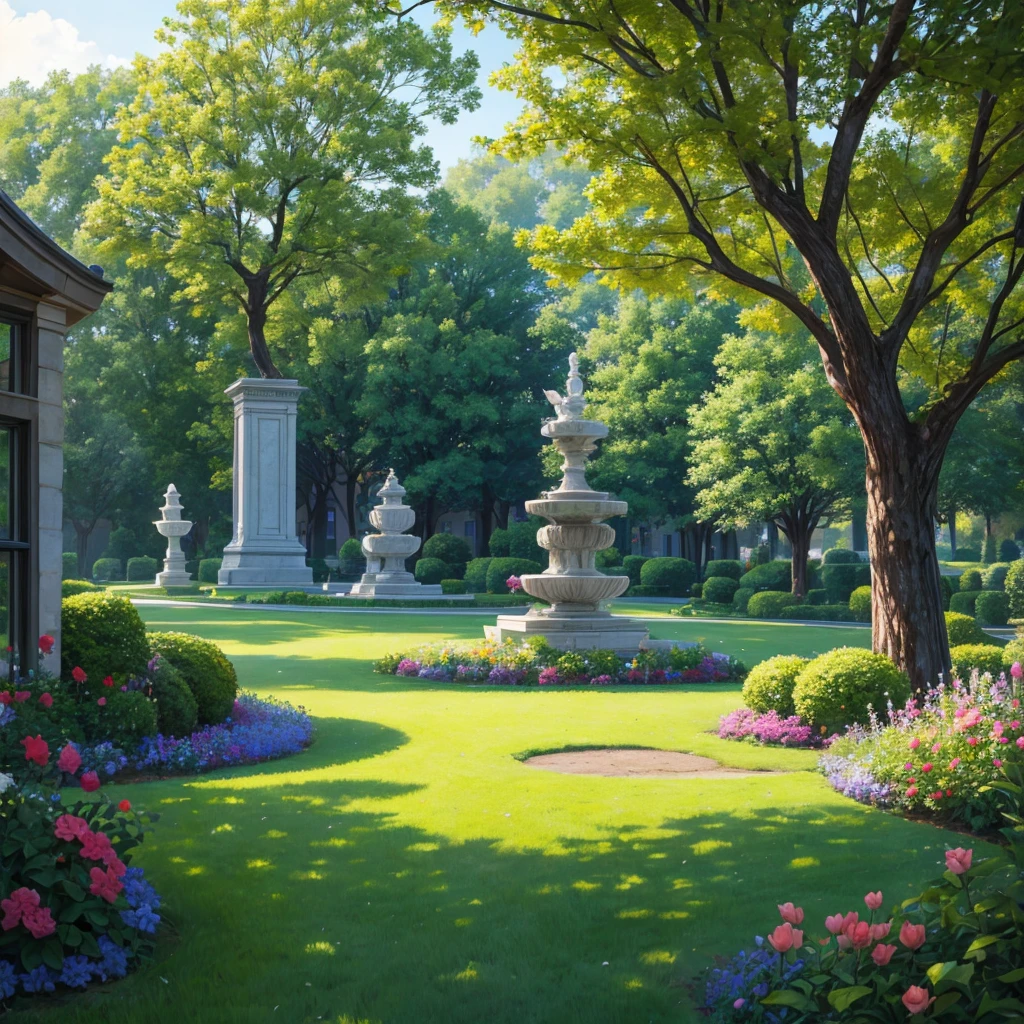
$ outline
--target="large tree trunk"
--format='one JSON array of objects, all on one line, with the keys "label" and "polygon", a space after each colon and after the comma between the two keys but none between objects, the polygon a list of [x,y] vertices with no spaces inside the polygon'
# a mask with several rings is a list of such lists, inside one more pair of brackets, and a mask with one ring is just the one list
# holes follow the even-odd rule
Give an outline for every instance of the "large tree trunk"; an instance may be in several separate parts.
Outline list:
[{"label": "large tree trunk", "polygon": [[251,353],[256,367],[262,378],[272,378],[279,379],[283,376],[274,363],[265,336],[265,328],[267,317],[267,273],[262,273],[247,280],[248,300],[246,312],[247,316],[247,329]]},{"label": "large tree trunk", "polygon": [[95,520],[88,523],[78,520],[72,520],[76,534],[76,549],[79,578],[86,579],[88,570],[86,564],[88,556],[88,543],[96,524]]},{"label": "large tree trunk", "polygon": [[810,543],[813,526],[798,525],[786,530],[787,536],[790,541],[792,549],[792,593],[801,599],[805,598],[807,593],[807,572]]}]

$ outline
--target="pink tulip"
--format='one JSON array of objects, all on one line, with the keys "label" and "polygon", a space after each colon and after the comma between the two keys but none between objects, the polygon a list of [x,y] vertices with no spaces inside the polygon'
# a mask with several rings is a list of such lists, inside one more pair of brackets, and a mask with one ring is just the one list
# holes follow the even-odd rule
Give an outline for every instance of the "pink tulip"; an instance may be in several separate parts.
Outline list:
[{"label": "pink tulip", "polygon": [[871,937],[873,941],[878,941],[888,935],[890,931],[892,922],[888,921],[871,925]]},{"label": "pink tulip", "polygon": [[885,966],[889,963],[897,948],[895,945],[878,944],[872,952],[871,956],[876,965],[880,967]]},{"label": "pink tulip", "polygon": [[924,925],[917,925],[913,924],[908,921],[904,921],[899,934],[900,941],[908,948],[912,950],[916,950],[922,946],[926,939],[926,931]]},{"label": "pink tulip", "polygon": [[915,736],[909,742],[909,749],[916,750],[920,745],[920,739]]},{"label": "pink tulip", "polygon": [[844,919],[842,914],[834,914],[836,915],[827,916],[825,920],[825,925],[827,929],[831,934],[836,935],[841,933],[844,925]]},{"label": "pink tulip", "polygon": [[870,926],[868,922],[862,921],[847,926],[844,930],[844,935],[849,941],[853,948],[858,950],[866,948],[871,944],[871,940]]},{"label": "pink tulip", "polygon": [[970,870],[972,861],[973,849],[956,848],[945,852],[946,868],[958,876]]},{"label": "pink tulip", "polygon": [[802,908],[796,907],[790,902],[778,906],[779,913],[783,920],[793,925],[798,925],[802,923],[804,919],[804,912]]},{"label": "pink tulip", "polygon": [[870,892],[864,897],[864,901],[867,907],[871,910],[876,910],[881,907],[883,900],[883,895],[881,891],[872,893]]},{"label": "pink tulip", "polygon": [[1015,661],[1012,665],[1010,671],[1011,676],[1016,679],[1020,679],[1024,674],[1024,669],[1019,661]]},{"label": "pink tulip", "polygon": [[768,941],[777,952],[784,953],[795,947],[799,948],[803,943],[803,931],[794,929],[788,921],[777,927],[768,937]]},{"label": "pink tulip", "polygon": [[927,989],[916,986],[910,986],[901,998],[902,1002],[910,1014],[916,1014],[923,1013],[934,1001],[934,997],[929,998]]},{"label": "pink tulip", "polygon": [[741,1009],[745,1004],[746,1000],[742,997],[735,1000],[733,1004],[733,1008],[737,1009]]}]

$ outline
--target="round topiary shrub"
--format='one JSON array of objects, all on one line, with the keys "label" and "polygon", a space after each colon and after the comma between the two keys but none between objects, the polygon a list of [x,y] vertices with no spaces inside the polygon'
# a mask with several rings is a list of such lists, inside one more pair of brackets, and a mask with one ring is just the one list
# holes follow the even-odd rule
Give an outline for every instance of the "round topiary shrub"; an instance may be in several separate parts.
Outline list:
[{"label": "round topiary shrub", "polygon": [[954,560],[959,562],[976,563],[981,561],[981,550],[976,548],[963,546],[956,549]]},{"label": "round topiary shrub", "polygon": [[832,548],[825,552],[822,560],[824,565],[851,564],[861,563],[861,558],[854,550],[839,548]]},{"label": "round topiary shrub", "polygon": [[995,563],[987,568],[982,574],[982,586],[985,591],[1004,591],[1006,578],[1010,565],[1009,563]]},{"label": "round topiary shrub", "polygon": [[466,585],[467,592],[474,593],[485,593],[487,588],[486,581],[487,570],[492,560],[488,557],[472,559],[467,565],[463,580]]},{"label": "round topiary shrub", "polygon": [[468,542],[463,538],[450,533],[435,533],[425,542],[422,552],[424,558],[431,559],[438,559],[448,564],[453,570],[448,577],[461,579],[464,574],[466,565],[473,556]]},{"label": "round topiary shrub", "polygon": [[952,678],[967,682],[973,669],[977,669],[980,675],[988,672],[996,679],[1003,670],[1003,648],[990,644],[970,644],[951,647],[950,654],[952,667],[951,672]]},{"label": "round topiary shrub", "polygon": [[113,746],[132,751],[144,737],[157,735],[158,727],[157,705],[140,690],[122,691],[118,687],[107,688],[92,686],[92,695],[101,690],[105,703],[101,706],[97,700],[90,699],[79,702],[75,712],[76,723],[81,729],[88,744],[109,741]]},{"label": "round topiary shrub", "polygon": [[180,738],[188,736],[195,730],[198,719],[198,707],[196,699],[184,677],[167,658],[161,656],[154,659],[151,673],[152,695],[156,703],[157,723],[161,735]]},{"label": "round topiary shrub", "polygon": [[744,571],[743,563],[737,560],[727,559],[709,560],[704,567],[705,578],[720,577],[728,577],[739,581]]},{"label": "round topiary shrub", "polygon": [[96,683],[110,674],[141,674],[145,669],[149,656],[145,627],[139,614],[127,598],[101,592],[83,593],[63,599],[61,618],[61,658],[62,674],[68,678],[75,667],[79,667]]},{"label": "round topiary shrub", "polygon": [[426,585],[437,585],[444,579],[453,577],[452,567],[441,559],[424,557],[418,560],[414,570],[414,576],[417,582]]},{"label": "round topiary shrub", "polygon": [[968,569],[961,574],[958,587],[959,591],[964,592],[978,591],[982,589],[983,583],[982,571],[976,569]]},{"label": "round topiary shrub", "polygon": [[1009,600],[1006,594],[1000,591],[982,591],[977,597],[975,608],[975,616],[979,624],[983,626],[1002,626],[1007,624],[1009,613]]},{"label": "round topiary shrub", "polygon": [[640,585],[641,581],[641,572],[643,564],[648,560],[648,556],[630,555],[625,555],[622,560],[622,566],[629,578],[631,586]]},{"label": "round topiary shrub", "polygon": [[701,599],[703,595],[703,584],[696,582],[691,585],[690,598]]},{"label": "round topiary shrub", "polygon": [[61,594],[62,598],[70,597],[79,594],[101,592],[102,588],[88,581],[82,580],[67,579],[62,581],[61,588]]},{"label": "round topiary shrub", "polygon": [[124,573],[122,563],[119,559],[113,558],[100,558],[93,563],[92,572],[92,578],[95,580],[119,582],[124,580]]},{"label": "round topiary shrub", "polygon": [[808,605],[819,606],[828,604],[828,591],[822,588],[820,589],[808,589],[805,598]]},{"label": "round topiary shrub", "polygon": [[217,645],[206,640],[184,632],[150,633],[148,638],[152,654],[159,654],[181,673],[197,702],[197,720],[200,725],[220,723],[228,717],[232,710],[238,687],[234,667]]},{"label": "round topiary shrub", "polygon": [[159,570],[159,564],[156,559],[146,556],[128,558],[126,575],[129,582],[153,582],[156,575]]},{"label": "round topiary shrub", "polygon": [[747,613],[749,599],[757,592],[741,587],[734,593],[732,601],[732,605],[735,610],[741,613]]},{"label": "round topiary shrub", "polygon": [[222,558],[205,558],[199,561],[197,575],[199,583],[215,584],[218,583],[218,576],[222,563]]},{"label": "round topiary shrub", "polygon": [[696,567],[693,562],[683,558],[667,557],[655,557],[647,560],[641,567],[640,580],[642,586],[665,588],[667,597],[689,597],[691,585],[696,581]]},{"label": "round topiary shrub", "polygon": [[64,552],[62,555],[62,580],[69,580],[78,578],[79,575],[77,554],[72,552]]},{"label": "round topiary shrub", "polygon": [[839,648],[821,655],[809,662],[798,675],[793,691],[794,709],[805,721],[816,728],[825,727],[828,732],[838,731],[850,724],[867,724],[870,708],[883,715],[890,699],[895,707],[901,707],[911,695],[909,679],[884,655],[857,648]]},{"label": "round topiary shrub", "polygon": [[999,558],[1000,562],[1011,562],[1021,558],[1021,551],[1019,545],[1012,539],[1008,538],[999,543]]},{"label": "round topiary shrub", "polygon": [[740,578],[741,588],[757,591],[790,591],[792,587],[792,573],[791,562],[787,560],[774,560],[754,567]]},{"label": "round topiary shrub", "polygon": [[800,603],[799,598],[792,593],[776,591],[762,591],[754,594],[747,603],[747,614],[756,618],[778,618],[783,608],[791,607]]},{"label": "round topiary shrub", "polygon": [[953,594],[950,601],[950,611],[955,613],[973,616],[976,614],[976,605],[978,597],[984,592],[979,589],[970,591],[958,591]]},{"label": "round topiary shrub", "polygon": [[508,577],[542,573],[543,568],[538,562],[527,559],[509,558],[492,558],[487,569],[486,578],[486,589],[489,594],[506,594],[510,592],[507,583]]},{"label": "round topiary shrub", "polygon": [[735,578],[723,576],[711,576],[706,579],[703,585],[701,596],[704,601],[719,604],[730,604],[739,587],[739,583]]},{"label": "round topiary shrub", "polygon": [[461,595],[467,593],[465,580],[460,579],[442,579],[440,583],[443,595]]},{"label": "round topiary shrub", "polygon": [[868,586],[862,586],[857,588],[851,593],[848,606],[859,622],[871,622],[872,602],[872,588]]},{"label": "round topiary shrub", "polygon": [[774,711],[784,718],[794,715],[793,691],[797,677],[810,659],[789,655],[779,655],[755,665],[750,671],[744,684],[742,693],[744,702],[751,710],[763,714]]},{"label": "round topiary shrub", "polygon": [[945,613],[945,618],[949,645],[953,647],[968,644],[986,644],[990,639],[978,625],[974,618],[965,614],[950,611]]},{"label": "round topiary shrub", "polygon": [[339,563],[337,572],[341,576],[357,576],[362,574],[366,567],[366,560],[359,540],[355,538],[349,538],[342,545],[338,552]]},{"label": "round topiary shrub", "polygon": [[1010,564],[1005,580],[1005,590],[1009,599],[1011,616],[1015,618],[1024,618],[1024,559],[1020,559]]}]

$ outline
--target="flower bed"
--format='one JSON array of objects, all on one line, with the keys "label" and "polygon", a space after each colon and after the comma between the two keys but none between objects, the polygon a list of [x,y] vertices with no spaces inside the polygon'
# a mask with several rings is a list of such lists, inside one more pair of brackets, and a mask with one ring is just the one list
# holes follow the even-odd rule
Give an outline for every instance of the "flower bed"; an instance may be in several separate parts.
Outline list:
[{"label": "flower bed", "polygon": [[793,747],[820,747],[828,745],[830,738],[816,732],[797,715],[783,717],[773,710],[762,714],[747,708],[741,708],[720,717],[718,736],[723,739],[742,740],[763,744]]},{"label": "flower bed", "polygon": [[586,650],[562,651],[549,646],[544,637],[533,637],[522,643],[512,641],[475,644],[442,644],[426,646],[407,653],[387,655],[375,664],[375,672],[437,681],[499,685],[654,685],[740,681],[746,673],[743,664],[727,655],[711,652],[701,645],[660,650],[643,650],[631,659],[624,659],[611,650]]}]

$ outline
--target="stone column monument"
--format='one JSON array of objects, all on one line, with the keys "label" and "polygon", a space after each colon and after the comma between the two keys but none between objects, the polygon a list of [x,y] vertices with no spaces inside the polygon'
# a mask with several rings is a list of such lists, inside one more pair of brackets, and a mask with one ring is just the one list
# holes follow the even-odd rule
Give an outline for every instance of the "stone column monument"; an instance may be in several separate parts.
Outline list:
[{"label": "stone column monument", "polygon": [[296,420],[298,399],[305,390],[294,380],[245,378],[236,381],[225,390],[234,403],[233,539],[225,548],[217,584],[224,586],[312,586],[312,571],[305,563],[306,552],[296,533]]},{"label": "stone column monument", "polygon": [[642,621],[611,615],[601,603],[624,593],[630,583],[626,575],[605,575],[596,568],[595,555],[614,543],[614,529],[601,521],[627,512],[626,502],[609,500],[609,493],[592,491],[585,477],[586,463],[598,440],[608,435],[606,424],[582,418],[586,405],[575,352],[569,358],[570,370],[565,398],[553,391],[544,392],[558,414],[541,425],[541,434],[550,439],[563,458],[563,477],[557,489],[545,493],[541,499],[526,502],[526,511],[547,519],[550,524],[538,530],[537,543],[550,552],[550,566],[544,573],[521,576],[524,591],[550,603],[542,609],[533,609],[524,616],[499,615],[496,626],[484,628],[488,638],[498,640],[543,634],[551,645],[562,649],[599,648],[635,653],[649,635]]},{"label": "stone column monument", "polygon": [[180,547],[180,538],[188,534],[193,524],[181,518],[182,510],[179,492],[171,482],[165,495],[165,505],[160,509],[161,519],[153,523],[161,536],[167,537],[167,548],[164,563],[164,570],[156,575],[155,585],[167,588],[174,587],[186,587],[191,585],[190,575],[186,568],[186,558]]}]

